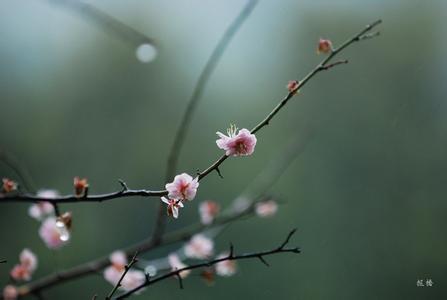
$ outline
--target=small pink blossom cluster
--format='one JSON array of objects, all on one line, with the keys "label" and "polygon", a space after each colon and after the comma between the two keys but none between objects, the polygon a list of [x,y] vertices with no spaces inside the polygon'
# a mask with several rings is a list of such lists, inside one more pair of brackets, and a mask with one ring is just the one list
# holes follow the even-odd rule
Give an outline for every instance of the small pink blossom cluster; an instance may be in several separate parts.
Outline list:
[{"label": "small pink blossom cluster", "polygon": [[199,208],[199,212],[201,221],[201,223],[205,225],[209,225],[213,223],[214,220],[219,213],[220,212],[220,208],[219,204],[213,201],[205,201],[200,204]]},{"label": "small pink blossom cluster", "polygon": [[210,258],[213,254],[214,250],[214,241],[202,234],[195,234],[190,240],[184,247],[184,252],[186,257],[190,258],[199,259],[206,259]]},{"label": "small pink blossom cluster", "polygon": [[165,184],[165,187],[168,192],[168,197],[161,197],[162,201],[167,204],[167,214],[177,219],[179,214],[179,209],[184,207],[184,203],[192,200],[195,198],[197,191],[199,185],[198,178],[194,178],[188,174],[182,173],[183,174],[176,175],[173,182]]},{"label": "small pink blossom cluster", "polygon": [[[115,251],[109,257],[111,265],[104,270],[104,276],[105,280],[115,286],[119,281],[121,277],[125,271],[126,266],[128,262],[126,254],[122,251]],[[134,270],[130,269],[132,270],[128,270],[121,282],[120,288],[126,291],[131,290],[141,285],[145,282],[146,278],[144,272],[138,270]]]},{"label": "small pink blossom cluster", "polygon": [[[41,225],[39,229],[39,235],[49,249],[58,249],[67,244],[70,238],[71,217],[71,213],[67,212],[56,218],[54,214],[54,207],[49,201],[42,201],[34,204],[29,207],[28,212],[29,216],[41,222]],[[39,190],[37,196],[41,198],[52,199],[59,197],[59,193],[54,190]]]},{"label": "small pink blossom cluster", "polygon": [[37,267],[38,261],[36,256],[33,252],[26,248],[20,253],[19,260],[19,264],[16,264],[10,272],[11,278],[16,281],[29,281]]},{"label": "small pink blossom cluster", "polygon": [[257,141],[256,136],[249,131],[249,130],[244,128],[238,131],[238,129],[235,125],[231,124],[229,129],[227,131],[227,136],[220,132],[215,132],[220,138],[215,142],[220,149],[225,150],[225,154],[228,156],[246,156],[251,155],[254,151]]},{"label": "small pink blossom cluster", "polygon": [[255,207],[255,211],[258,216],[261,217],[270,217],[276,214],[276,213],[278,209],[278,204],[273,200],[266,200],[268,201],[263,201],[256,203]]},{"label": "small pink blossom cluster", "polygon": [[19,294],[19,293],[16,287],[12,285],[6,285],[4,289],[3,290],[3,299],[6,300],[15,300],[18,298]]},{"label": "small pink blossom cluster", "polygon": [[[46,217],[50,216],[54,214],[54,208],[52,204],[50,202],[42,201],[43,202],[38,202],[30,206],[28,212],[29,216],[39,221],[41,221]],[[59,196],[58,192],[54,190],[40,190],[37,192],[37,196],[41,198],[51,199],[55,198]]]},{"label": "small pink blossom cluster", "polygon": [[[208,284],[213,283],[214,277],[214,273],[220,276],[227,277],[234,275],[236,273],[237,269],[236,261],[232,260],[223,260],[214,265],[214,269],[211,267],[204,270],[201,274],[202,278],[204,278]],[[186,264],[184,264],[178,255],[173,253],[168,256],[168,261],[172,271],[179,270],[188,267]],[[180,278],[186,278],[191,272],[191,270],[184,270],[179,273]],[[217,256],[216,259],[228,258],[229,252],[224,252]]]}]

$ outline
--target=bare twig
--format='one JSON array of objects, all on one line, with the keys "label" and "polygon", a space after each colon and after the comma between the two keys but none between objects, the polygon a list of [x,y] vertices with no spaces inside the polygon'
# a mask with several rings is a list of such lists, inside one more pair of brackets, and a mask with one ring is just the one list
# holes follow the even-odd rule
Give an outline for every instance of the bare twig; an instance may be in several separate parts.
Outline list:
[{"label": "bare twig", "polygon": [[[258,1],[256,0],[249,0],[239,14],[226,30],[217,44],[207,61],[199,76],[198,80],[195,86],[192,94],[189,100],[181,121],[179,125],[168,157],[166,174],[165,178],[166,182],[169,182],[175,174],[177,168],[179,156],[193,116],[199,101],[202,97],[204,89],[217,65],[232,39],[253,10]],[[166,216],[164,204],[160,203],[157,217],[152,235],[154,240],[157,241],[164,232]],[[221,177],[221,175],[217,168],[216,169]]]},{"label": "bare twig", "polygon": [[[180,277],[180,273],[184,271],[207,267],[217,264],[217,263],[229,260],[239,260],[257,258],[263,261],[265,256],[283,253],[293,253],[297,254],[300,253],[300,249],[298,247],[294,247],[290,248],[286,247],[291,237],[296,231],[294,228],[288,235],[285,241],[279,246],[271,250],[245,254],[236,255],[235,256],[231,250],[229,255],[225,257],[189,266],[169,272],[169,273],[153,278],[149,281],[147,281],[143,284],[115,298],[116,299],[124,299],[130,296],[145,287],[149,286],[166,279],[172,277]],[[180,280],[181,287],[183,288],[182,282]]]},{"label": "bare twig", "polygon": [[121,285],[122,282],[124,278],[133,265],[138,261],[137,257],[138,253],[138,251],[136,251],[131,260],[125,267],[124,271],[119,280],[113,288],[109,294],[106,298],[106,300],[110,300]]},{"label": "bare twig", "polygon": [[6,263],[8,261],[4,259],[2,260],[0,260],[0,263]]}]

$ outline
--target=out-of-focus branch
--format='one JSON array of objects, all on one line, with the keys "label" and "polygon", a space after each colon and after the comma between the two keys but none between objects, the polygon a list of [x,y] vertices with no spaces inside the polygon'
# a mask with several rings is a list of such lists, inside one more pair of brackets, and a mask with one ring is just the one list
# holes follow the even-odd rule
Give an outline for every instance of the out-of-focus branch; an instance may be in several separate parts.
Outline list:
[{"label": "out-of-focus branch", "polygon": [[155,44],[154,40],[124,23],[114,17],[107,14],[91,4],[78,0],[48,0],[51,4],[60,5],[70,11],[75,13],[100,28],[105,32],[115,36],[119,38],[125,42],[129,43],[134,47],[144,44],[149,44],[153,45]]},{"label": "out-of-focus branch", "polygon": [[297,247],[287,247],[290,239],[296,231],[295,229],[288,233],[286,238],[279,246],[274,248],[270,250],[245,254],[235,255],[233,246],[231,246],[228,256],[221,258],[197,264],[192,265],[179,269],[175,270],[163,275],[153,278],[148,279],[145,283],[115,298],[116,299],[124,299],[130,296],[145,287],[147,287],[163,280],[173,277],[177,277],[180,281],[180,286],[183,287],[181,280],[180,273],[184,271],[197,269],[200,268],[209,267],[221,262],[231,260],[231,261],[256,258],[265,264],[266,263],[265,258],[267,256],[283,253],[292,253],[296,254],[300,253],[300,249]]}]

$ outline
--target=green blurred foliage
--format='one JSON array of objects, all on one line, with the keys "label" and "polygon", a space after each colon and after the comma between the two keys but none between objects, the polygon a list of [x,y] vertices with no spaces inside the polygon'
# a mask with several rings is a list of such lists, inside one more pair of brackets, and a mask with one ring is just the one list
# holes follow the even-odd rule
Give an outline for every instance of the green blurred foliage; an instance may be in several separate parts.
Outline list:
[{"label": "green blurred foliage", "polygon": [[[374,19],[382,18],[381,36],[354,46],[341,54],[351,62],[319,75],[258,136],[257,150],[251,158],[230,159],[221,167],[225,180],[213,173],[202,182],[197,199],[183,211],[182,219],[168,222],[168,230],[197,221],[197,205],[201,200],[215,199],[224,206],[229,204],[270,161],[275,161],[279,152],[291,137],[300,135],[310,128],[316,135],[270,191],[286,201],[274,219],[254,219],[233,224],[216,240],[218,249],[225,249],[231,240],[239,252],[268,248],[277,243],[293,227],[300,228],[294,242],[302,248],[303,254],[272,257],[270,269],[256,261],[242,262],[236,277],[219,279],[213,287],[208,287],[196,276],[185,281],[186,290],[180,290],[173,279],[154,286],[136,299],[228,299],[445,299],[447,295],[446,187],[447,109],[444,79],[447,75],[445,27],[446,1],[308,1],[262,1],[235,37],[210,81],[193,121],[179,163],[179,170],[192,173],[205,167],[221,153],[215,146],[215,131],[225,129],[231,121],[242,127],[252,127],[284,96],[286,81],[304,76],[321,58],[315,54],[316,41],[321,37],[331,38],[336,45]],[[70,193],[73,176],[86,176],[89,180],[92,194],[119,189],[118,178],[123,178],[131,188],[162,188],[167,155],[182,114],[201,68],[224,30],[238,13],[244,1],[115,1],[97,0],[90,3],[157,41],[159,55],[153,63],[142,64],[135,57],[135,45],[116,38],[69,11],[46,1],[1,0],[0,5],[0,147],[14,154],[29,171],[36,186]],[[28,246],[38,254],[41,262],[35,278],[104,255],[150,235],[158,204],[158,199],[127,198],[108,202],[63,205],[62,209],[74,211],[74,230],[71,244],[56,253],[46,249],[37,234],[38,223],[27,216],[28,205],[7,203],[0,206],[1,258],[7,258],[9,263],[0,266],[0,285],[4,285],[21,249]],[[52,288],[43,294],[49,299],[90,299],[94,294],[105,295],[111,288],[99,274]],[[416,280],[431,278],[434,282],[434,287],[416,287]],[[143,255],[148,260],[165,254],[170,250],[165,248]],[[8,167],[0,163],[0,175],[18,179]]]}]

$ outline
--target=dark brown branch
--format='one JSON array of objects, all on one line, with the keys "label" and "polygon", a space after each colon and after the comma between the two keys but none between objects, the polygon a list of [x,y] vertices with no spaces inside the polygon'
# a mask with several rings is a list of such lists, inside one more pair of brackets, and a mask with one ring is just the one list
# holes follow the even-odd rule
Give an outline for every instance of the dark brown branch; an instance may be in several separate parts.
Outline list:
[{"label": "dark brown branch", "polygon": [[142,189],[138,190],[130,190],[132,189],[123,190],[125,189],[114,192],[105,194],[89,195],[85,197],[77,197],[74,195],[67,195],[54,198],[46,198],[37,196],[33,194],[24,193],[8,194],[2,197],[0,195],[0,202],[34,202],[45,201],[53,203],[69,203],[92,202],[101,202],[118,198],[137,196],[147,197],[162,196],[167,195],[167,190],[154,191]]},{"label": "dark brown branch", "polygon": [[[329,69],[334,66],[345,62],[337,62],[333,64],[328,63],[339,53],[344,49],[355,42],[362,40],[365,35],[366,34],[383,21],[379,20],[367,26],[363,30],[346,41],[337,48],[335,49],[322,61],[299,82],[299,90],[318,73],[321,71]],[[271,120],[296,93],[295,91],[288,93],[266,117],[251,130],[251,133],[255,134],[257,132],[263,127],[268,125]],[[198,174],[199,179],[202,179],[214,170],[218,169],[218,167],[229,157],[223,154],[221,157],[206,169]]]},{"label": "dark brown branch", "polygon": [[[288,235],[285,241],[279,246],[271,250],[245,254],[238,255],[234,255],[231,250],[229,255],[225,257],[189,266],[169,272],[169,273],[153,278],[149,281],[147,281],[143,284],[115,298],[116,299],[124,299],[130,296],[141,289],[171,277],[180,277],[180,273],[184,271],[207,267],[217,264],[217,263],[229,260],[239,260],[256,258],[262,261],[264,256],[266,256],[283,253],[293,253],[297,254],[300,253],[300,249],[298,247],[294,247],[290,248],[286,247],[291,237],[296,231],[294,228]],[[179,284],[182,284],[181,280]]]},{"label": "dark brown branch", "polygon": [[[98,195],[92,195],[82,198],[78,198],[73,195],[65,196],[53,199],[47,199],[28,194],[5,195],[1,198],[1,202],[7,201],[22,202],[49,201],[54,203],[77,202],[99,202],[112,199],[124,197],[137,196],[149,197],[152,196],[164,196],[169,193],[165,190],[154,191],[146,190],[122,190],[113,193]],[[300,89],[318,73],[331,67],[330,61],[339,53],[344,49],[356,42],[363,40],[373,28],[380,24],[383,21],[379,20],[367,26],[363,30],[346,41],[337,48],[336,48],[321,62],[299,82],[299,87]],[[257,132],[263,127],[268,125],[271,120],[296,93],[294,92],[289,92],[266,117],[251,130],[253,134]],[[217,170],[222,163],[229,157],[223,154],[221,157],[204,170],[198,173],[199,181],[213,171]],[[164,223],[164,208],[163,211],[163,217],[160,212],[160,225],[158,221],[156,227],[162,227]],[[340,64],[335,62],[332,66]],[[376,36],[377,34],[372,35]]]},{"label": "dark brown branch", "polygon": [[138,261],[137,257],[138,253],[138,251],[136,251],[130,262],[125,266],[125,269],[119,280],[115,286],[113,288],[109,294],[106,298],[106,300],[110,300],[121,285],[122,282],[125,276],[134,264]]},{"label": "dark brown branch", "polygon": [[0,260],[0,263],[6,263],[8,261],[4,259],[5,260]]},{"label": "dark brown branch", "polygon": [[[165,181],[169,182],[175,174],[177,167],[180,154],[192,119],[199,101],[202,97],[205,88],[212,74],[232,39],[253,10],[258,1],[256,0],[249,0],[239,14],[226,30],[212,52],[200,74],[180,123],[175,134],[174,141],[171,147],[167,162],[167,168],[165,177]],[[166,220],[165,205],[160,201],[158,213],[152,236],[153,236],[154,241],[158,240],[164,232]],[[220,172],[217,173],[221,176]]]}]

